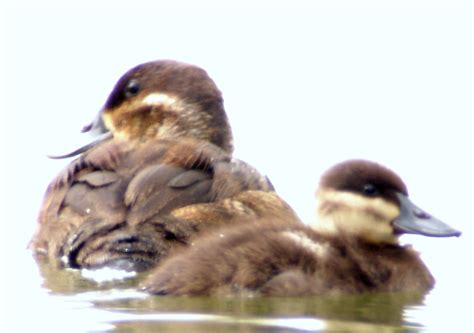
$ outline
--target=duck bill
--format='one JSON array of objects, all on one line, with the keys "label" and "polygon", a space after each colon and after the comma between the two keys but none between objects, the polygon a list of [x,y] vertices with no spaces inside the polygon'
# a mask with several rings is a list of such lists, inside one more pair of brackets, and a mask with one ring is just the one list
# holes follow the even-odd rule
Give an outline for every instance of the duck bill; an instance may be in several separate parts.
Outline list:
[{"label": "duck bill", "polygon": [[113,136],[111,132],[107,129],[102,119],[102,110],[91,123],[83,127],[81,131],[82,133],[89,132],[93,137],[97,137],[97,139],[69,153],[62,155],[48,155],[49,158],[54,159],[61,159],[70,158],[81,154],[91,149],[101,143],[109,139]]},{"label": "duck bill", "polygon": [[427,213],[410,201],[408,197],[400,193],[396,193],[398,199],[400,203],[400,215],[392,222],[397,234],[417,234],[432,237],[445,237],[460,236],[461,232],[452,228],[443,222]]},{"label": "duck bill", "polygon": [[102,115],[103,111],[101,110],[90,124],[84,126],[81,130],[82,134],[87,132],[94,136],[99,136],[109,132],[109,131],[106,127],[104,121],[103,122]]}]

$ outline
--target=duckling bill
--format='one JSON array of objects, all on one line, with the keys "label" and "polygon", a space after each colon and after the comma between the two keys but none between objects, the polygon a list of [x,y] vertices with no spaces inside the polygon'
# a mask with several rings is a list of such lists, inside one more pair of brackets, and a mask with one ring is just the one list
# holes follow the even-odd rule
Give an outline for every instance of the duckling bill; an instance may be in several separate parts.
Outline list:
[{"label": "duckling bill", "polygon": [[142,64],[131,69],[120,78],[95,121],[83,128],[84,132],[95,132],[104,136],[90,144],[57,158],[78,157],[49,184],[40,210],[38,228],[30,245],[37,259],[45,258],[61,267],[90,268],[109,266],[131,270],[142,270],[153,266],[174,249],[184,246],[201,230],[239,221],[242,216],[256,216],[268,213],[286,211],[290,216],[294,212],[274,192],[270,181],[246,163],[232,158],[233,145],[231,129],[226,116],[221,93],[206,72],[199,67],[174,61],[162,60]]},{"label": "duckling bill", "polygon": [[397,233],[417,234],[432,237],[444,237],[461,236],[460,232],[452,228],[448,225],[427,213],[410,201],[407,196],[398,193],[396,194],[400,204],[400,215],[393,222],[396,234]]},{"label": "duckling bill", "polygon": [[236,227],[229,226],[203,237],[192,247],[163,261],[142,284],[142,288],[150,293],[164,295],[226,295],[231,294],[285,296],[295,296],[373,292],[426,292],[434,286],[435,281],[429,270],[411,246],[399,245],[399,236],[406,232],[435,237],[459,236],[461,233],[423,211],[411,202],[405,185],[398,175],[379,164],[362,160],[351,160],[336,165],[323,175],[317,194],[317,222],[310,226],[296,224],[289,220],[276,223],[272,221]]}]

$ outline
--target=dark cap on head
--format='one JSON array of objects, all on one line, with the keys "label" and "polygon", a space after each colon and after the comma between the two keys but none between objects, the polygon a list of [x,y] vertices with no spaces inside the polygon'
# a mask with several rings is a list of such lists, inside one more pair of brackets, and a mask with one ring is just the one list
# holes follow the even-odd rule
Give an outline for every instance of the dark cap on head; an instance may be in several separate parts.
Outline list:
[{"label": "dark cap on head", "polygon": [[105,105],[105,109],[117,107],[128,98],[139,92],[150,92],[159,91],[163,93],[172,93],[188,101],[198,103],[209,100],[219,103],[223,102],[221,94],[217,87],[212,80],[204,70],[196,66],[171,60],[159,60],[145,63],[136,66],[129,70],[119,79],[108,98]]},{"label": "dark cap on head", "polygon": [[[168,94],[179,99],[180,102],[198,107],[192,112],[201,112],[204,114],[186,117],[196,119],[195,129],[199,128],[204,120],[209,128],[207,132],[211,133],[209,141],[227,151],[232,152],[232,134],[224,108],[222,94],[206,71],[196,66],[171,60],[159,60],[141,64],[127,71],[118,81],[109,96],[104,106],[104,112],[121,107],[128,100],[138,95],[144,96],[155,93]],[[186,130],[192,131],[192,127]]]},{"label": "dark cap on head", "polygon": [[82,132],[88,132],[101,137],[93,142],[64,155],[50,156],[50,158],[69,158],[86,152],[100,144],[116,136],[130,140],[146,141],[152,139],[174,139],[184,137],[188,137],[209,142],[223,149],[228,153],[233,153],[233,142],[232,133],[224,107],[221,93],[213,81],[204,70],[196,66],[171,60],[159,60],[141,64],[127,71],[118,81],[108,97],[104,106],[92,123],[83,127]]},{"label": "dark cap on head", "polygon": [[330,188],[336,190],[349,191],[363,194],[365,195],[378,194],[385,191],[396,191],[408,196],[408,192],[406,186],[400,177],[391,170],[379,164],[365,160],[349,160],[340,163],[328,170],[323,176],[320,183],[321,187]]},{"label": "dark cap on head", "polygon": [[[321,182],[321,187],[338,191],[349,191],[368,198],[380,198],[385,201],[395,203],[399,208],[399,215],[390,221],[395,234],[411,233],[434,237],[448,237],[461,235],[461,232],[452,228],[448,225],[424,211],[413,203],[408,197],[408,192],[406,186],[399,176],[389,169],[383,166],[373,162],[364,160],[349,160],[336,165],[323,175]],[[365,212],[374,212],[380,208],[369,210]],[[383,212],[379,212],[379,216],[384,216]]]}]

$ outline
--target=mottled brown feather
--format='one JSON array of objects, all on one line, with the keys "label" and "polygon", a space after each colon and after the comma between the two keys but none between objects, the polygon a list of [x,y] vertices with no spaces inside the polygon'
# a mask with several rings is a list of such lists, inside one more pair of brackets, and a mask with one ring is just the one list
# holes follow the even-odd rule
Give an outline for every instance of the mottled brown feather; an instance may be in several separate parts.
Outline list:
[{"label": "mottled brown feather", "polygon": [[[336,238],[320,234],[308,226],[296,224],[287,225],[271,222],[224,228],[200,239],[194,246],[163,261],[158,268],[154,270],[142,285],[149,293],[172,295],[193,295],[252,294],[287,296],[350,293],[373,291],[384,292],[407,291],[426,291],[433,287],[434,279],[416,253],[410,248],[397,245],[371,244],[340,235]],[[306,246],[285,236],[287,232],[301,234],[319,244],[325,244],[328,252],[323,256],[318,256]]]},{"label": "mottled brown feather", "polygon": [[[242,221],[245,217],[263,214],[255,204],[258,199],[269,207],[269,214],[273,214],[272,210],[294,212],[276,194],[264,193],[273,190],[271,184],[250,166],[240,161],[232,161],[227,153],[211,144],[196,140],[184,139],[180,140],[157,140],[132,147],[130,143],[110,141],[80,157],[53,181],[46,194],[39,219],[39,228],[31,244],[35,253],[70,267],[96,267],[116,259],[126,266],[126,256],[140,267],[148,267],[157,262],[172,248],[171,243],[186,244],[197,231],[216,225]],[[247,200],[248,208],[242,209],[245,205]]]}]

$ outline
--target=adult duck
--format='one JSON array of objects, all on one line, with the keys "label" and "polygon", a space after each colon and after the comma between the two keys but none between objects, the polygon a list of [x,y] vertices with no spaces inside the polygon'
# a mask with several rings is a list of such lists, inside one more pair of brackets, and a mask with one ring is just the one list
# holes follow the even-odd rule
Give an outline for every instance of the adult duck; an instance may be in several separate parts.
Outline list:
[{"label": "adult duck", "polygon": [[39,216],[38,228],[30,245],[37,258],[46,258],[62,267],[83,268],[96,268],[107,266],[129,270],[144,270],[154,265],[176,247],[186,245],[194,234],[203,229],[237,221],[244,221],[241,216],[255,217],[264,214],[295,214],[273,191],[271,183],[248,164],[232,158],[232,134],[224,109],[221,93],[204,70],[195,66],[173,61],[163,60],[142,64],[133,68],[123,75],[114,87],[98,117],[82,130],[100,133],[102,138],[71,153],[56,158],[79,156],[51,182],[46,192]]}]

